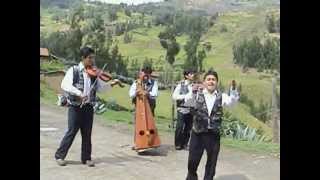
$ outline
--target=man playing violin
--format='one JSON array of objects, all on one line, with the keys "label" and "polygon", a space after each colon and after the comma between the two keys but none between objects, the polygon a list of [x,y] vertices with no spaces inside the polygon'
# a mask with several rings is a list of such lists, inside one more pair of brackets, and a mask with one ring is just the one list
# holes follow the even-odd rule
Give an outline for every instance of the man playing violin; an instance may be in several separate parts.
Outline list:
[{"label": "man playing violin", "polygon": [[61,84],[61,88],[66,92],[68,101],[68,128],[55,154],[55,158],[59,166],[65,166],[66,164],[65,158],[72,143],[79,129],[81,133],[82,138],[81,155],[81,160],[83,164],[86,164],[90,167],[94,166],[94,163],[91,159],[91,153],[92,149],[91,138],[93,119],[94,112],[93,108],[96,98],[96,92],[100,92],[107,91],[113,86],[119,82],[119,80],[115,80],[111,83],[106,83],[100,78],[96,76],[90,76],[86,70],[94,66],[95,55],[94,50],[88,47],[85,47],[80,50],[80,53],[82,60],[79,64],[68,69],[64,78]]}]

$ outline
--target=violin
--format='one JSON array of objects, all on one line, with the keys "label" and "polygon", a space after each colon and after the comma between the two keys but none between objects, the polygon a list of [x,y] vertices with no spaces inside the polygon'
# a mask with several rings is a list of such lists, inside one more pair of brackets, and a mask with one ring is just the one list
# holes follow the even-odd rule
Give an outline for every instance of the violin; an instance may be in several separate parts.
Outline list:
[{"label": "violin", "polygon": [[95,67],[91,66],[87,67],[86,70],[87,74],[91,77],[98,77],[102,80],[106,82],[110,81],[112,78],[111,74],[107,73],[108,72],[103,72],[103,71]]},{"label": "violin", "polygon": [[[87,68],[86,66],[86,71],[89,76],[92,77],[97,77],[102,80],[106,82],[107,82],[113,79],[112,75],[109,73],[102,71],[104,70],[99,69],[96,67],[92,66],[88,66]],[[121,87],[124,87],[124,85],[118,80],[114,81],[113,81],[111,85],[113,86],[113,85],[117,84]]]}]

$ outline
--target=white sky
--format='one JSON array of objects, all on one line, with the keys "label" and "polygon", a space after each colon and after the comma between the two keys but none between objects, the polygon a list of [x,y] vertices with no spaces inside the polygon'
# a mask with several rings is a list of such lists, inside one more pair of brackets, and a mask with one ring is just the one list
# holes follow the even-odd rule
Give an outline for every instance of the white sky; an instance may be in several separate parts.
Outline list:
[{"label": "white sky", "polygon": [[160,2],[164,0],[98,0],[96,1],[100,1],[108,3],[115,4],[126,3],[128,5],[134,4],[135,5],[144,3],[153,2]]}]

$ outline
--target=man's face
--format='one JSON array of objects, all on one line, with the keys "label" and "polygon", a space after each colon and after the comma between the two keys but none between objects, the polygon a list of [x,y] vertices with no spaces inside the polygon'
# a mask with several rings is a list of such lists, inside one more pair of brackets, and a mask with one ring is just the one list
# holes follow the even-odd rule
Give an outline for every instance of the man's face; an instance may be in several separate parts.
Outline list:
[{"label": "man's face", "polygon": [[217,80],[215,76],[213,75],[207,75],[203,83],[209,92],[213,92],[216,88],[217,86]]},{"label": "man's face", "polygon": [[150,72],[146,72],[144,73],[145,75],[146,80],[150,79],[151,75],[151,73]]},{"label": "man's face", "polygon": [[83,58],[83,63],[85,67],[89,67],[94,65],[95,59],[95,55],[93,54],[88,55],[86,58]]},{"label": "man's face", "polygon": [[191,81],[193,80],[194,76],[194,74],[192,73],[188,73],[190,74],[186,75],[186,78]]}]

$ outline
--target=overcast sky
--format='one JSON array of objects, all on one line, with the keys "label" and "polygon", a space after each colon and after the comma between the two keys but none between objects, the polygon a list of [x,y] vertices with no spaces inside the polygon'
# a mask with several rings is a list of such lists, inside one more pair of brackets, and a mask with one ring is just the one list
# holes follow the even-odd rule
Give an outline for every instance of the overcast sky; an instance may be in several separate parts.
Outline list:
[{"label": "overcast sky", "polygon": [[135,5],[143,3],[154,2],[160,2],[164,0],[97,0],[100,1],[110,3],[116,4],[125,3],[128,5],[134,4]]}]

